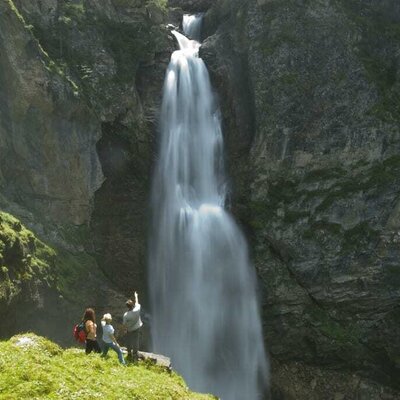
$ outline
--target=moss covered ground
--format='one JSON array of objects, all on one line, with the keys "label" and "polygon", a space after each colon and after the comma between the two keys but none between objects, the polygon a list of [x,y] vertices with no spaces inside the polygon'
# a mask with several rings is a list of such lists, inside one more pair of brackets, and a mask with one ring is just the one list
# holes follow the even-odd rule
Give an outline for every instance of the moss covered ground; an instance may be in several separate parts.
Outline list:
[{"label": "moss covered ground", "polygon": [[12,337],[9,341],[0,342],[0,398],[5,400],[38,399],[74,399],[83,398],[163,400],[170,399],[216,399],[212,396],[194,393],[189,391],[181,377],[156,366],[141,362],[124,367],[119,364],[116,355],[112,354],[103,360],[98,354],[85,355],[82,349],[71,348],[64,350],[47,339],[29,333]]}]

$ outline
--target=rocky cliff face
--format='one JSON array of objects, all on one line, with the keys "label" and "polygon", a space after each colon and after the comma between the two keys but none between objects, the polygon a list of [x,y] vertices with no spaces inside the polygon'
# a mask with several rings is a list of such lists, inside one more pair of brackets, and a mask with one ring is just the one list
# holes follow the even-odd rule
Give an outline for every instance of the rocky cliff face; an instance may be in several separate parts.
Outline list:
[{"label": "rocky cliff face", "polygon": [[103,178],[99,161],[95,151],[96,143],[100,136],[100,124],[83,99],[83,95],[73,80],[65,74],[57,64],[52,60],[32,33],[32,28],[9,2],[2,2],[0,12],[1,33],[0,90],[1,103],[0,150],[2,155],[0,163],[2,193],[10,199],[28,207],[49,220],[81,224],[89,219],[93,194],[100,186]]},{"label": "rocky cliff face", "polygon": [[[134,288],[143,294],[145,290],[145,253],[147,213],[155,127],[164,74],[173,43],[166,29],[167,9],[162,1],[154,0],[60,1],[56,0],[32,1],[7,0],[0,3],[0,154],[0,206],[18,216],[46,241],[58,248],[55,264],[60,266],[59,271],[65,278],[59,292],[71,302],[80,301],[79,307],[95,305],[99,310],[115,298],[114,288],[128,296]],[[90,294],[81,296],[80,291]]]},{"label": "rocky cliff face", "polygon": [[[400,5],[393,1],[265,1],[225,1],[217,1],[206,15],[204,26],[205,42],[201,51],[209,66],[213,79],[221,98],[232,186],[232,210],[241,220],[251,239],[254,261],[262,283],[263,314],[266,342],[273,359],[272,377],[276,397],[299,399],[343,398],[397,398],[399,389],[400,355],[400,299],[399,194],[400,144],[399,73]],[[335,370],[348,371],[347,375],[335,374]]]},{"label": "rocky cliff face", "polygon": [[171,8],[179,8],[184,11],[188,13],[204,12],[206,11],[213,5],[214,1],[212,0],[168,0],[168,6]]}]

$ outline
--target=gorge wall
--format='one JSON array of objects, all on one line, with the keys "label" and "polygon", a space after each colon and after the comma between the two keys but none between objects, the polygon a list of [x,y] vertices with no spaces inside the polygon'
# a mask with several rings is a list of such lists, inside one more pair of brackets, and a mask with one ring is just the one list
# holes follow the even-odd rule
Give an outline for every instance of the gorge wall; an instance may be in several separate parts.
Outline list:
[{"label": "gorge wall", "polygon": [[216,1],[206,14],[203,32],[205,41],[200,54],[207,62],[222,103],[227,147],[227,161],[232,182],[231,207],[249,233],[254,262],[260,277],[265,337],[272,359],[273,390],[276,398],[295,399],[356,399],[395,398],[399,397],[400,345],[399,184],[400,155],[399,106],[400,5],[393,1],[347,1],[263,0],[235,1]]},{"label": "gorge wall", "polygon": [[[400,4],[394,0],[170,0],[169,17],[166,2],[155,0],[7,0],[0,3],[0,208],[20,219],[21,223],[3,214],[0,220],[0,308],[2,337],[35,326],[40,334],[49,333],[49,325],[37,321],[54,321],[50,336],[68,344],[71,323],[87,304],[121,314],[121,304],[134,288],[145,293],[148,203],[155,150],[158,111],[165,71],[174,43],[166,27],[169,18],[177,20],[183,11],[205,11],[201,57],[206,61],[221,102],[230,188],[229,205],[248,235],[253,260],[259,276],[265,338],[272,362],[272,390],[274,399],[394,399],[399,397],[400,345],[400,133],[399,63],[400,53]],[[22,309],[30,318],[10,318]],[[44,251],[39,238],[52,248]]]}]

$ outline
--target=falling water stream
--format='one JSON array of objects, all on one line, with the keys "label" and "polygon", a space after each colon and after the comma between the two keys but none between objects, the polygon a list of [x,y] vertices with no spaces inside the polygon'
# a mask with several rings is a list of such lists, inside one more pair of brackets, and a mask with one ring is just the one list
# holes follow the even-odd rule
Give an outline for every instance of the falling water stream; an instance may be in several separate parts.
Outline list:
[{"label": "falling water stream", "polygon": [[183,375],[191,389],[216,394],[224,400],[252,400],[260,398],[263,384],[267,379],[267,366],[257,299],[255,272],[249,261],[246,240],[233,219],[224,209],[226,190],[223,162],[223,142],[218,105],[214,96],[205,64],[199,56],[201,16],[185,15],[183,22],[184,31],[192,40],[177,32],[173,32],[179,44],[179,49],[173,53],[165,78],[161,115],[160,150],[153,183],[153,224],[150,251],[150,284],[152,315],[152,333],[154,350],[171,357],[174,368]]}]

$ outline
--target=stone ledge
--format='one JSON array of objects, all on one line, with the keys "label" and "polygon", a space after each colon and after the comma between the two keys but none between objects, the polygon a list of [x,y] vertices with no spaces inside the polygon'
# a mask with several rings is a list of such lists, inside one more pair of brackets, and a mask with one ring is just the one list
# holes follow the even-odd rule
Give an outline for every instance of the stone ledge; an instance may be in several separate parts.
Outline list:
[{"label": "stone ledge", "polygon": [[140,360],[149,360],[154,363],[154,364],[165,368],[171,371],[172,369],[171,362],[170,358],[162,355],[147,352],[139,351],[138,356]]}]

